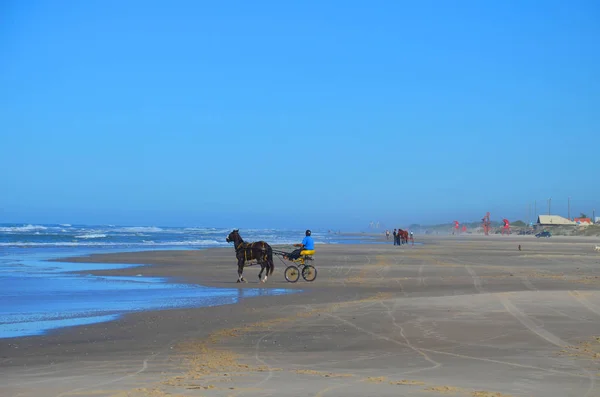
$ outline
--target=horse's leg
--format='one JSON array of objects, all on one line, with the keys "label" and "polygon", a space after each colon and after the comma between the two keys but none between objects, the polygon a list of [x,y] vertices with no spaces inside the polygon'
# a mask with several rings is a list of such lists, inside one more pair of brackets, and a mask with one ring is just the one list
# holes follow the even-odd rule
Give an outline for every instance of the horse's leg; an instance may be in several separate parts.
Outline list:
[{"label": "horse's leg", "polygon": [[262,279],[262,275],[265,268],[265,266],[263,262],[259,262],[261,269],[258,275],[259,280],[264,283],[266,280],[266,274],[264,280]]},{"label": "horse's leg", "polygon": [[266,282],[268,277],[269,271],[269,263],[267,262],[264,264],[266,269],[264,279],[262,280],[264,284]]},{"label": "horse's leg", "polygon": [[264,278],[261,280],[264,284],[267,280],[269,274],[272,274],[274,266],[272,259],[272,249],[268,244],[264,243],[262,249],[263,249],[261,263],[261,271],[259,275],[259,279],[261,277],[263,270],[266,269]]},{"label": "horse's leg", "polygon": [[262,280],[263,284],[264,283],[267,281],[269,272],[269,267],[268,263],[264,263],[263,261],[263,266],[264,266],[266,270],[265,269],[265,274],[263,279]]},{"label": "horse's leg", "polygon": [[246,281],[243,277],[244,260],[245,259],[242,258],[238,259],[238,278],[237,283],[243,282],[247,282]]},{"label": "horse's leg", "polygon": [[[261,282],[264,283],[266,282],[268,277],[270,268],[268,260],[263,259],[260,261],[261,269],[259,276],[259,279],[261,279]],[[265,272],[264,279],[262,276],[263,270]]]},{"label": "horse's leg", "polygon": [[263,282],[266,282],[268,277],[268,275],[272,274],[273,264],[272,265],[272,260],[267,256],[264,260],[264,264],[266,269],[265,276]]}]

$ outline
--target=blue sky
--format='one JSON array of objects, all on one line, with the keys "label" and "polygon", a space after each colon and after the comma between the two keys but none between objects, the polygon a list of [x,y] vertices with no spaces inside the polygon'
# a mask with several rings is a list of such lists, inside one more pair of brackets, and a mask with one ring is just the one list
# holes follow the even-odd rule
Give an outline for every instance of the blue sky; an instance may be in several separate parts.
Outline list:
[{"label": "blue sky", "polygon": [[389,225],[478,220],[489,210],[493,219],[524,219],[536,199],[539,212],[548,210],[546,200],[552,196],[552,212],[567,215],[567,199],[570,195],[572,213],[600,211],[599,159],[600,59],[600,4],[595,1],[361,1],[25,1],[7,0],[0,4],[0,222],[104,223],[158,225],[236,225],[241,227],[362,228],[373,220]]}]

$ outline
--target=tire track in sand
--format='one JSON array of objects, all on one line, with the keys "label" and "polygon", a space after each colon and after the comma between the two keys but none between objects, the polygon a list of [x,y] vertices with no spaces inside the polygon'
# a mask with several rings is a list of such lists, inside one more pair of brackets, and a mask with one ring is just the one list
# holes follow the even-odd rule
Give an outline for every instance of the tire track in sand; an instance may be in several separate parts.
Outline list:
[{"label": "tire track in sand", "polygon": [[[563,349],[569,348],[569,344],[560,338],[540,326],[539,326],[524,313],[517,308],[504,296],[500,296],[500,300],[507,312],[513,316],[522,324],[532,332],[541,338],[554,345]],[[590,386],[584,397],[588,397],[595,388],[595,376],[587,370],[580,366],[581,370],[587,374],[590,381]]]},{"label": "tire track in sand", "polygon": [[577,291],[569,291],[569,294],[577,300],[578,302],[589,310],[596,314],[600,316],[600,309],[590,302],[581,294]]},{"label": "tire track in sand", "polygon": [[[408,296],[408,293],[406,292],[404,287],[399,278],[397,278],[396,281],[400,289],[400,291],[404,296]],[[398,257],[394,257],[394,261],[396,266],[397,267],[401,265],[400,261]]]},{"label": "tire track in sand", "polygon": [[469,265],[464,265],[467,272],[471,275],[475,289],[480,293],[485,293],[484,289],[482,287],[482,281],[481,279]]},{"label": "tire track in sand", "polygon": [[465,262],[455,258],[448,258],[451,262],[450,265],[455,266],[459,266],[464,267],[471,277],[473,281],[473,285],[477,292],[482,293],[486,293],[483,287],[483,282],[482,280],[471,266],[467,264],[463,264],[460,262]]},{"label": "tire track in sand", "polygon": [[[549,368],[545,368],[531,365],[521,364],[508,361],[473,356],[426,348],[419,348],[420,351],[454,357],[463,359],[479,361],[494,364],[505,365],[516,368],[532,369],[552,374],[578,378],[589,379],[589,375],[587,376]],[[371,331],[361,327],[350,321],[342,318],[336,315],[326,314],[328,316],[336,319],[366,334],[382,340],[385,340],[401,346],[410,347],[405,343],[397,340]]]},{"label": "tire track in sand", "polygon": [[522,276],[521,278],[522,282],[529,290],[534,291],[539,291],[538,288],[537,288],[532,284],[527,276]]},{"label": "tire track in sand", "polygon": [[422,286],[426,287],[427,285],[425,281],[425,277],[423,276],[423,272],[424,264],[421,264],[419,267],[418,271],[419,283],[418,285],[422,285]]},{"label": "tire track in sand", "polygon": [[387,315],[391,318],[393,326],[400,330],[400,334],[406,343],[407,346],[414,351],[422,356],[427,361],[434,365],[428,368],[424,368],[413,371],[406,372],[402,374],[407,374],[413,372],[421,371],[426,370],[435,369],[442,366],[442,364],[434,360],[428,355],[420,349],[411,344],[411,343],[405,334],[402,325],[398,324],[394,315],[393,312],[395,309],[398,302],[397,300],[392,307],[387,306],[383,300],[379,303],[386,309]]}]

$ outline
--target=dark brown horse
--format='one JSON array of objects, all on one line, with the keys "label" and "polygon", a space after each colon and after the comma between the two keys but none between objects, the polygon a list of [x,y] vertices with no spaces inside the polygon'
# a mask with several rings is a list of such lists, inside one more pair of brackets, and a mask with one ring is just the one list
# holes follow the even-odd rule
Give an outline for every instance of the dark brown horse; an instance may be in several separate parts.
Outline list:
[{"label": "dark brown horse", "polygon": [[[260,273],[257,275],[262,283],[267,282],[267,276],[272,274],[274,270],[274,265],[272,249],[268,243],[261,241],[249,243],[244,241],[239,234],[239,230],[235,229],[230,233],[226,239],[227,242],[233,242],[235,249],[238,262],[238,278],[237,282],[246,282],[242,275],[244,266],[248,262],[255,260],[261,267]],[[266,272],[264,278],[262,278],[262,274],[266,267]]]}]

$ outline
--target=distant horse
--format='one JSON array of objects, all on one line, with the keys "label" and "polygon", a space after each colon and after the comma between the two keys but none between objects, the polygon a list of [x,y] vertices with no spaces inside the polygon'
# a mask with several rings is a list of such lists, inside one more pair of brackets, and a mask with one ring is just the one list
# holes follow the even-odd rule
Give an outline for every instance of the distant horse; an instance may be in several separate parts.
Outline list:
[{"label": "distant horse", "polygon": [[[258,276],[262,283],[267,282],[267,276],[272,274],[274,270],[274,265],[272,249],[268,243],[261,241],[249,243],[244,241],[241,237],[237,228],[230,233],[226,239],[227,242],[233,242],[235,247],[236,257],[238,261],[238,283],[247,281],[242,276],[245,263],[254,260],[262,267]],[[261,276],[266,268],[266,272],[264,278]]]},{"label": "distant horse", "polygon": [[400,229],[399,228],[398,233],[400,236],[400,240],[401,244],[408,244],[409,234],[408,236],[408,231],[407,231]]}]

